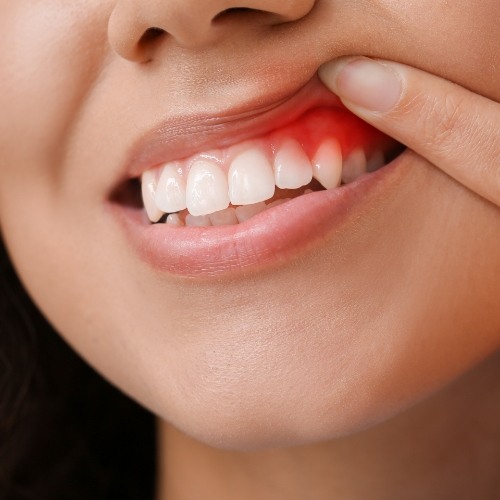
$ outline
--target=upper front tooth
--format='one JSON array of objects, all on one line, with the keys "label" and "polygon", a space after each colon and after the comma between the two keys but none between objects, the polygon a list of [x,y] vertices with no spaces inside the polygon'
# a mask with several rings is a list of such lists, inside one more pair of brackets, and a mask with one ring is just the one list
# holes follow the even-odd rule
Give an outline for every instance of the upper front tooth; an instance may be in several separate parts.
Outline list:
[{"label": "upper front tooth", "polygon": [[157,207],[167,213],[171,213],[178,212],[186,208],[186,186],[184,180],[179,172],[178,164],[174,163],[170,164],[167,164],[162,171],[157,187],[155,200]]},{"label": "upper front tooth", "polygon": [[362,175],[367,172],[367,163],[366,156],[363,150],[359,148],[353,150],[345,160],[343,165],[342,176],[342,181],[346,184],[352,182]]},{"label": "upper front tooth", "polygon": [[283,143],[276,153],[274,163],[275,183],[277,187],[284,189],[296,189],[301,187],[310,183],[312,179],[312,168],[309,160],[300,144],[296,141],[290,139]]},{"label": "upper front tooth", "polygon": [[238,155],[232,162],[229,172],[229,196],[230,200],[233,205],[244,205],[257,203],[272,198],[275,190],[275,182],[272,168],[265,154],[257,148],[251,148]]},{"label": "upper front tooth", "polygon": [[151,222],[156,222],[163,216],[164,212],[159,209],[156,205],[155,201],[157,185],[155,172],[151,170],[143,172],[141,180],[141,188],[143,201],[146,212]]},{"label": "upper front tooth", "polygon": [[229,203],[227,179],[220,167],[214,162],[207,160],[197,160],[191,167],[188,175],[186,196],[187,208],[190,213],[196,216],[205,215],[228,208]]},{"label": "upper front tooth", "polygon": [[342,154],[340,145],[336,139],[328,139],[321,144],[316,153],[313,160],[313,175],[326,189],[330,189],[339,186],[341,182],[342,170]]}]

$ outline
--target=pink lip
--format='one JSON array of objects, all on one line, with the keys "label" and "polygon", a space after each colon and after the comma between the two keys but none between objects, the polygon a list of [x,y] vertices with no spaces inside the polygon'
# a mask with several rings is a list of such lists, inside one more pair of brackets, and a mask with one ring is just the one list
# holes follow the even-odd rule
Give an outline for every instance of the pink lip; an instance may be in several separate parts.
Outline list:
[{"label": "pink lip", "polygon": [[163,163],[184,158],[204,150],[223,148],[248,139],[262,136],[293,121],[309,109],[319,106],[344,107],[336,95],[332,94],[315,76],[304,86],[287,96],[274,96],[272,100],[259,97],[248,103],[240,109],[227,112],[221,116],[189,116],[168,120],[159,124],[135,143],[129,152],[125,174],[125,178],[138,178],[143,172]]},{"label": "pink lip", "polygon": [[142,259],[155,269],[175,276],[204,278],[219,277],[244,271],[257,271],[267,266],[290,260],[299,254],[315,246],[334,231],[350,231],[363,211],[368,210],[401,178],[400,172],[410,156],[404,153],[389,165],[352,183],[337,189],[316,192],[298,197],[286,203],[265,211],[239,225],[230,226],[194,227],[177,227],[164,224],[150,225],[142,212],[117,209],[118,214],[133,245]]}]

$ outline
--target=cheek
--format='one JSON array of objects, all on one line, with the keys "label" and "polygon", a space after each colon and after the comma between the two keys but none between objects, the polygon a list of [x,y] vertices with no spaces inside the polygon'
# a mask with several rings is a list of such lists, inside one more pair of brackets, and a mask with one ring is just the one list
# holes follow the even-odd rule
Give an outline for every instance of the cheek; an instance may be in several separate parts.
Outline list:
[{"label": "cheek", "polygon": [[[96,76],[101,60],[103,26],[104,15],[98,16],[93,2],[50,0],[52,1],[11,2],[1,10],[0,27],[4,46],[0,50],[0,69],[2,76],[0,83],[0,105],[2,112],[0,119],[0,150],[9,152],[0,159],[3,170],[8,170],[10,178],[34,179],[57,175],[56,166],[64,152],[63,145],[89,85]],[[48,170],[45,165],[38,167],[41,158],[51,164]]]}]

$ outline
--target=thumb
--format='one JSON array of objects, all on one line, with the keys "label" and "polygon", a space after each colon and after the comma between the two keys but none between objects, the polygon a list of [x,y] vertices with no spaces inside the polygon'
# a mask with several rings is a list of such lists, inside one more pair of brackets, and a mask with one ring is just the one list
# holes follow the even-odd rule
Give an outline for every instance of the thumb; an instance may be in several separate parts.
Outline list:
[{"label": "thumb", "polygon": [[324,84],[341,98],[346,107],[361,118],[413,150],[471,190],[500,206],[500,104],[438,77],[402,64],[359,57],[348,57],[329,62],[320,68],[319,75]]}]

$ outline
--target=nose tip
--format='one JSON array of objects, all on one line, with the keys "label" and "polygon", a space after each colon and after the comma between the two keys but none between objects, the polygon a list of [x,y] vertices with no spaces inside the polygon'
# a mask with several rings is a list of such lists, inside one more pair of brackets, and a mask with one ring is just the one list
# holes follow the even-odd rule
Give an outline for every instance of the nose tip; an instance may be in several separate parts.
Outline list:
[{"label": "nose tip", "polygon": [[317,0],[243,0],[237,3],[233,0],[118,0],[109,20],[108,35],[110,44],[116,53],[128,60],[136,62],[144,62],[152,58],[156,47],[168,38],[172,39],[176,44],[185,48],[200,48],[214,44],[231,34],[237,35],[237,26],[247,29],[296,21],[307,15],[312,9]]}]

